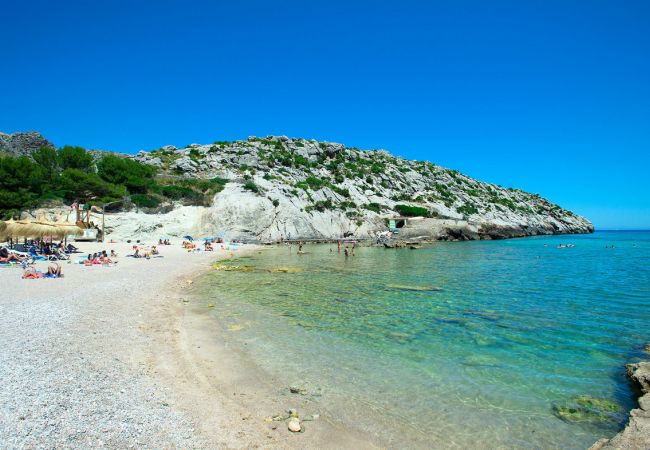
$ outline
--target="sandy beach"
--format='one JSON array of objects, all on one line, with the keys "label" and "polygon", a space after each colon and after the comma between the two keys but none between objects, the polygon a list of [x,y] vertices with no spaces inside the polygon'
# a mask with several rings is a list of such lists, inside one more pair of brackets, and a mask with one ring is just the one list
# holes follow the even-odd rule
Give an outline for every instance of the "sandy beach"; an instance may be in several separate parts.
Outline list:
[{"label": "sandy beach", "polygon": [[[62,263],[64,278],[23,280],[19,268],[0,268],[0,280],[5,290],[0,302],[0,377],[3,381],[0,391],[0,447],[7,448],[275,448],[370,448],[370,439],[323,416],[305,424],[305,433],[290,433],[285,421],[270,421],[269,417],[295,407],[301,415],[312,414],[308,401],[290,393],[280,380],[269,379],[244,357],[220,342],[213,331],[217,322],[207,314],[208,304],[190,295],[193,281],[207,270],[215,259],[260,250],[252,246],[229,251],[187,253],[176,240],[173,245],[161,247],[161,257],[147,260],[124,257],[132,251],[129,243],[84,243],[78,245],[84,253],[115,249],[119,256],[117,265],[108,267]],[[37,268],[45,271],[47,263],[39,262]],[[217,307],[219,299],[210,299]]]}]

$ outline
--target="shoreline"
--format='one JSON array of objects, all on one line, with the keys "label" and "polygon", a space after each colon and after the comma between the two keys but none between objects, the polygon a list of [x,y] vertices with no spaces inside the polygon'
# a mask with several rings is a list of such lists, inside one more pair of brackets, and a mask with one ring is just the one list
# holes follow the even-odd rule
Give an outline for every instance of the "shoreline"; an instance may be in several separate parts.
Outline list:
[{"label": "shoreline", "polygon": [[[293,433],[288,430],[286,421],[268,421],[269,418],[293,408],[303,417],[318,413],[308,399],[290,393],[287,385],[283,385],[281,381],[273,379],[245,355],[218,339],[225,331],[219,321],[208,313],[210,308],[191,291],[194,283],[209,272],[211,264],[223,258],[217,258],[210,261],[189,277],[182,275],[174,286],[170,284],[166,311],[162,313],[153,310],[153,321],[164,325],[164,330],[174,330],[174,333],[155,331],[158,350],[155,365],[158,369],[157,375],[177,393],[179,404],[200,423],[204,433],[211,438],[215,438],[210,421],[201,420],[225,411],[231,420],[228,427],[234,426],[236,432],[233,440],[250,448],[261,442],[264,448],[303,448],[307,446],[319,448],[380,448],[359,432],[344,426],[322,415],[313,421],[303,422],[305,433]],[[238,258],[262,249],[256,246],[239,253]],[[216,309],[223,295],[211,302]],[[215,333],[217,327],[222,329]]]},{"label": "shoreline", "polygon": [[[0,375],[6,383],[0,394],[0,442],[4,448],[40,446],[83,448],[88,446],[175,448],[335,448],[339,447],[376,448],[363,436],[324,417],[306,424],[305,433],[290,433],[285,422],[266,422],[266,418],[294,407],[303,415],[302,403],[281,392],[254,365],[219,341],[214,329],[218,321],[206,314],[206,306],[190,299],[192,283],[209,271],[213,262],[231,256],[231,251],[189,254],[177,246],[161,246],[162,258],[147,260],[121,257],[115,267],[91,267],[62,263],[64,279],[21,280],[21,269],[9,267],[0,272],[0,281],[7,286],[7,295],[0,299],[0,338],[7,344],[0,357]],[[79,245],[84,252],[115,249],[123,257],[131,244],[84,243]],[[259,248],[245,246],[234,253],[241,255],[255,251]],[[44,270],[48,263],[37,263],[37,269]]]},{"label": "shoreline", "polygon": [[[0,444],[7,448],[38,446],[43,442],[54,447],[83,448],[105,445],[109,447],[222,448],[384,448],[387,444],[372,432],[363,432],[331,410],[331,418],[321,413],[316,399],[289,393],[290,376],[270,376],[243,347],[221,337],[234,331],[210,311],[218,311],[220,302],[228,302],[228,292],[220,292],[216,298],[199,297],[196,287],[216,260],[265,251],[261,246],[243,246],[234,252],[222,250],[189,254],[178,245],[160,248],[164,257],[147,260],[121,257],[116,267],[87,267],[63,264],[65,277],[58,280],[20,280],[20,270],[7,268],[0,272],[0,279],[8,288],[7,296],[0,299],[0,339],[8,343],[0,358],[0,374],[6,386],[0,392]],[[301,418],[320,413],[318,420],[306,422],[306,433],[290,433],[286,421],[267,420],[289,408],[296,408]],[[131,244],[85,243],[80,245],[85,251],[116,250],[123,256]],[[47,263],[39,263],[41,271]]]}]

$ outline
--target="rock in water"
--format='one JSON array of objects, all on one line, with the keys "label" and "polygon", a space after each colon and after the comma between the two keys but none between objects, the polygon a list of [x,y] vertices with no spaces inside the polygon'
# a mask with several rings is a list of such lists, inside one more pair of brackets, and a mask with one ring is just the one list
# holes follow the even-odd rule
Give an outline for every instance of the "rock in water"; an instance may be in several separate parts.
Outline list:
[{"label": "rock in water", "polygon": [[557,404],[553,406],[553,413],[559,418],[567,422],[589,422],[594,423],[598,422],[611,421],[616,422],[621,420],[621,414],[622,410],[620,406],[614,402],[606,399],[596,398],[584,395],[563,404]]},{"label": "rock in water", "polygon": [[294,432],[300,432],[302,428],[301,424],[299,419],[294,417],[295,418],[291,418],[288,422],[288,427],[289,431]]}]

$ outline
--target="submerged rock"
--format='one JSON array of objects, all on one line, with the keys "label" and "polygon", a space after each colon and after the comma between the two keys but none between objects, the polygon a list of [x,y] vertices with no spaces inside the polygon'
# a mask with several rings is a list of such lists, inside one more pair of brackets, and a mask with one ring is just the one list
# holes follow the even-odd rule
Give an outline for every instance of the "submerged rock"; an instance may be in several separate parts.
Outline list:
[{"label": "submerged rock", "polygon": [[303,271],[304,270],[300,268],[280,267],[279,268],[275,268],[268,270],[272,273],[298,273]]},{"label": "submerged rock", "polygon": [[442,288],[435,286],[426,286],[404,285],[390,284],[386,286],[391,289],[399,290],[412,291],[442,291]]},{"label": "submerged rock", "polygon": [[608,399],[597,398],[584,395],[575,398],[564,404],[557,404],[553,405],[553,411],[555,416],[565,421],[578,423],[581,422],[592,423],[610,421],[616,422],[620,420],[622,409],[618,404]]},{"label": "submerged rock", "polygon": [[246,272],[250,272],[255,271],[255,267],[254,266],[238,265],[227,265],[216,263],[212,266],[215,270],[222,271],[229,271]]},{"label": "submerged rock", "polygon": [[296,394],[305,395],[307,392],[307,390],[303,388],[295,386],[291,386],[290,385],[289,390],[291,393]]}]

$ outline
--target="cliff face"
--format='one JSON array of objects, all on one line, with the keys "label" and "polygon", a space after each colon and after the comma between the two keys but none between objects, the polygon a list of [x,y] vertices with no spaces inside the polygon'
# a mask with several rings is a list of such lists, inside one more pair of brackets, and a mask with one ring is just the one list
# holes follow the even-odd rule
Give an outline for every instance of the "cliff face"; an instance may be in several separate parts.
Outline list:
[{"label": "cliff face", "polygon": [[204,178],[221,177],[229,180],[224,190],[216,195],[212,206],[203,211],[200,227],[204,233],[222,233],[229,238],[264,240],[283,237],[300,238],[338,238],[342,236],[373,237],[387,231],[387,218],[406,214],[428,216],[422,219],[408,220],[399,236],[435,239],[493,239],[542,234],[593,233],[593,226],[588,220],[560,207],[537,195],[478,181],[455,171],[427,162],[407,160],[382,151],[365,151],[335,143],[271,136],[266,138],[252,137],[245,141],[219,142],[209,145],[194,144],[182,149],[169,146],[150,152],[140,152],[132,158],[143,163],[157,166],[166,175]]}]

